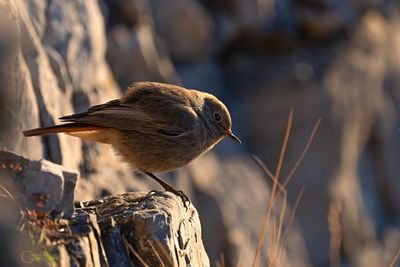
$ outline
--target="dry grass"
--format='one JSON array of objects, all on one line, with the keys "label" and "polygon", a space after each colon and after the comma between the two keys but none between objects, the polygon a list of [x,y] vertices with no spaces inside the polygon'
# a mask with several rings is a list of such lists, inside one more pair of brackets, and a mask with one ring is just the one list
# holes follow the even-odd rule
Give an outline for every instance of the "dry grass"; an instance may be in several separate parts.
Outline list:
[{"label": "dry grass", "polygon": [[[264,216],[261,230],[259,236],[256,249],[254,253],[252,267],[256,267],[261,266],[261,251],[263,251],[265,242],[268,234],[268,246],[266,250],[268,257],[268,267],[278,267],[285,266],[285,253],[289,233],[295,218],[295,214],[305,189],[303,186],[298,194],[293,206],[288,215],[287,206],[287,194],[286,187],[294,175],[307,153],[321,123],[321,119],[318,119],[312,130],[305,146],[302,152],[287,176],[282,181],[281,173],[284,162],[293,122],[293,110],[290,110],[289,114],[283,142],[280,151],[277,165],[274,174],[257,156],[253,156],[254,159],[268,178],[272,181],[270,194]],[[241,267],[242,258],[239,258],[239,262],[237,263],[237,267]],[[216,265],[219,266],[225,266],[223,260]]]},{"label": "dry grass", "polygon": [[[318,120],[313,128],[306,144],[302,152],[289,173],[280,183],[281,173],[293,123],[293,110],[290,110],[286,129],[283,142],[281,148],[277,165],[274,175],[269,169],[259,158],[255,157],[256,161],[264,172],[272,181],[272,187],[266,210],[262,227],[252,265],[253,267],[260,266],[260,252],[262,251],[267,232],[269,233],[269,244],[267,249],[268,261],[268,266],[273,267],[285,266],[285,257],[284,253],[287,242],[289,232],[295,218],[295,214],[304,191],[304,187],[303,186],[298,194],[294,205],[289,214],[287,221],[285,219],[287,216],[287,194],[286,187],[294,175],[306,155],[320,125],[321,119]],[[272,215],[275,211],[276,218]]]}]

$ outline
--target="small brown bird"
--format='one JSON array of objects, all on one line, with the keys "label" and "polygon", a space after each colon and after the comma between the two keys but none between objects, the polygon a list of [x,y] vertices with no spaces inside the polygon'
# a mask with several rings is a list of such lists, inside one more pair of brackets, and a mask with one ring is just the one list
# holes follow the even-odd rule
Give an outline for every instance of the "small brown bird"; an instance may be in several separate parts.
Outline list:
[{"label": "small brown bird", "polygon": [[128,89],[120,99],[113,100],[103,104],[91,107],[85,112],[62,117],[59,119],[69,123],[24,131],[24,136],[34,136],[55,133],[63,133],[83,139],[109,144],[135,169],[142,171],[154,179],[163,186],[165,190],[170,191],[182,197],[185,203],[188,199],[181,190],[176,190],[155,176],[153,173],[170,171],[184,166],[202,154],[209,150],[223,138],[227,136],[239,142],[241,141],[231,131],[232,124],[230,114],[224,104],[213,95],[195,90],[191,90],[175,85],[151,82],[138,82]]}]

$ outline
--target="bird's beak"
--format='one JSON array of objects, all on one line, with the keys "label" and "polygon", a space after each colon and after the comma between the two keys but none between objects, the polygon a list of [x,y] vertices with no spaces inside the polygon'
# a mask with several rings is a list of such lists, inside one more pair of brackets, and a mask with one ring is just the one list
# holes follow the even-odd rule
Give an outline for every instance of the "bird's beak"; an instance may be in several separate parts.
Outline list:
[{"label": "bird's beak", "polygon": [[227,130],[227,135],[234,140],[241,144],[242,143],[240,139],[229,130],[228,132]]}]

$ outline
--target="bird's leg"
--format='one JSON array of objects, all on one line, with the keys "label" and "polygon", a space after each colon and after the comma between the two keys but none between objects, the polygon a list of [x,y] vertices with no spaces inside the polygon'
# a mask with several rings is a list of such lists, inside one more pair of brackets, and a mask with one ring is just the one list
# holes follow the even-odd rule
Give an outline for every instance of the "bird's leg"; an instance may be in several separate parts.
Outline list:
[{"label": "bird's leg", "polygon": [[186,202],[189,202],[190,204],[190,200],[182,190],[177,190],[175,189],[171,186],[163,181],[155,175],[154,174],[149,172],[145,172],[145,174],[146,174],[159,183],[165,190],[173,193],[181,198],[186,208]]}]

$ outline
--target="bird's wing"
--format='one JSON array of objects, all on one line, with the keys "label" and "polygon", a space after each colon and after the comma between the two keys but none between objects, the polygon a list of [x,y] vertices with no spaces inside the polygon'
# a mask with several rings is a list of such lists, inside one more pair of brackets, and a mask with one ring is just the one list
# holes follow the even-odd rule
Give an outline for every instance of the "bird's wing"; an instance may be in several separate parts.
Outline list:
[{"label": "bird's wing", "polygon": [[173,136],[183,134],[194,127],[197,115],[193,109],[186,101],[180,97],[172,97],[153,90],[136,96],[131,96],[135,93],[131,92],[127,101],[126,95],[119,100],[114,100],[101,105],[94,106],[90,108],[85,112],[60,118],[61,120],[66,121],[113,128],[130,131],[136,131],[150,134],[155,133]]}]

